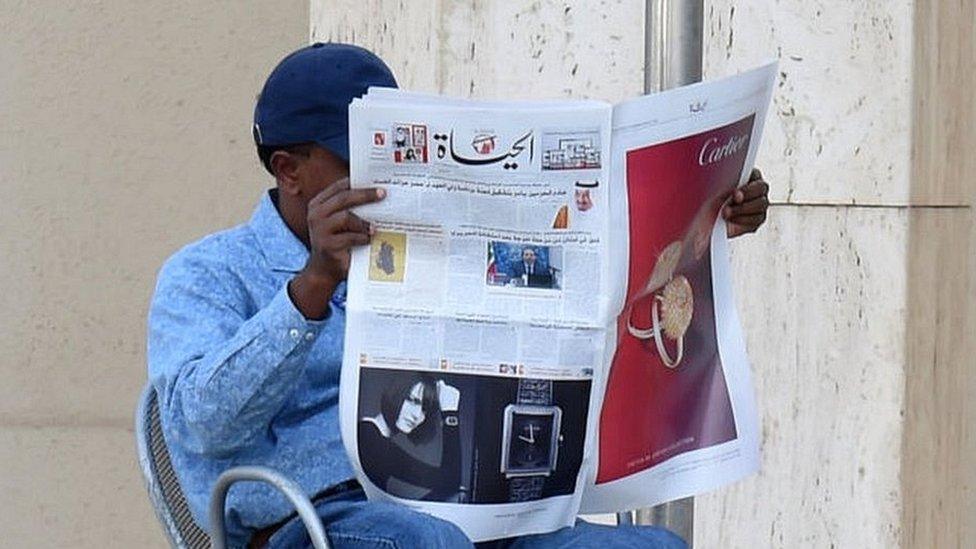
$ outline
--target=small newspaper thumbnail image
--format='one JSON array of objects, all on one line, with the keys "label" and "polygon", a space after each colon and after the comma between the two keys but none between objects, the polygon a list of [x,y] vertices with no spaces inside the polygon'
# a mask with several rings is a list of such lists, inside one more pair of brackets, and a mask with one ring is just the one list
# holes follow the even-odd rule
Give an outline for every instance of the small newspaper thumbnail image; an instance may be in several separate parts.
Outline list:
[{"label": "small newspaper thumbnail image", "polygon": [[486,285],[500,287],[532,288],[558,290],[561,286],[563,250],[561,246],[548,246],[502,241],[488,241],[486,260]]},{"label": "small newspaper thumbnail image", "polygon": [[566,170],[597,169],[601,168],[601,152],[600,133],[596,131],[581,131],[579,132],[559,132],[543,133],[541,143],[543,152],[542,157],[542,170]]},{"label": "small newspaper thumbnail image", "polygon": [[492,504],[534,500],[574,493],[582,460],[591,380],[551,380],[376,368],[361,369],[357,430],[357,451],[365,474],[375,486],[396,497],[413,500],[457,503]]},{"label": "small newspaper thumbnail image", "polygon": [[395,163],[428,163],[428,131],[426,125],[414,124],[396,124],[393,129],[393,159]]},{"label": "small newspaper thumbnail image", "polygon": [[405,232],[377,231],[372,238],[370,244],[370,258],[368,274],[369,281],[384,282],[393,282],[402,283],[404,279],[407,253],[407,240]]}]

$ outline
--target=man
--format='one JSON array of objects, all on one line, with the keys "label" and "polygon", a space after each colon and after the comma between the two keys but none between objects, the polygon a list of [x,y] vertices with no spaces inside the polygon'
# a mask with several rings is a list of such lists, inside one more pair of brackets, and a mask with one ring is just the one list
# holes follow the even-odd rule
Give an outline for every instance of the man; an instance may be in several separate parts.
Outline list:
[{"label": "man", "polygon": [[525,247],[522,251],[522,261],[512,264],[512,279],[519,281],[521,285],[530,287],[547,288],[552,288],[553,284],[553,276],[551,270],[545,265],[538,261],[537,255],[535,249],[531,247]]},{"label": "man", "polygon": [[[149,376],[157,392],[166,443],[195,520],[207,530],[206,510],[211,487],[221,472],[236,465],[266,465],[295,480],[313,498],[334,548],[354,549],[374,546],[440,548],[471,547],[471,543],[455,525],[396,505],[367,501],[355,482],[340,439],[337,408],[344,325],[345,281],[352,247],[368,244],[374,229],[349,209],[385,198],[383,189],[350,189],[348,178],[348,104],[370,86],[396,86],[392,73],[380,59],[359,47],[336,44],[315,44],[288,55],[270,74],[255,108],[253,132],[262,164],[276,179],[276,187],[263,195],[249,223],[207,237],[177,252],[161,269],[150,312],[148,344]],[[231,489],[226,510],[230,542],[237,547],[304,547],[308,540],[287,502],[269,487],[250,482]],[[510,545],[518,548],[550,547],[573,542],[625,547],[679,547],[682,542],[668,532],[645,527],[611,528],[585,524],[551,534],[524,537]],[[728,211],[730,235],[755,230],[765,217],[766,184],[758,181],[737,192]]]}]

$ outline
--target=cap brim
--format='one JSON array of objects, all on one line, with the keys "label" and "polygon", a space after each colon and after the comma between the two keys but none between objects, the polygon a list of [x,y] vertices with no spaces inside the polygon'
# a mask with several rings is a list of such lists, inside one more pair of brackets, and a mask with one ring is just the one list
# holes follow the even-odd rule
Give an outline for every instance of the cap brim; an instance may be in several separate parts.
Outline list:
[{"label": "cap brim", "polygon": [[321,140],[317,140],[316,143],[326,149],[335,154],[347,162],[349,162],[349,143],[348,134],[344,132],[338,135]]}]

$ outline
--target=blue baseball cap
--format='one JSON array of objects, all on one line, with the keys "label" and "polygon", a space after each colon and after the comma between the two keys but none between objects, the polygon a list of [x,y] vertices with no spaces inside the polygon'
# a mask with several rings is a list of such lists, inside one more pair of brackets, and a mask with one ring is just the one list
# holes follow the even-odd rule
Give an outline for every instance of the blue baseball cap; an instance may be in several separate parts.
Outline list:
[{"label": "blue baseball cap", "polygon": [[316,43],[291,53],[278,64],[266,81],[256,104],[252,131],[256,145],[279,146],[313,142],[349,161],[348,117],[348,107],[354,98],[364,96],[369,86],[398,87],[391,71],[381,59],[369,51],[355,45],[332,43]]}]

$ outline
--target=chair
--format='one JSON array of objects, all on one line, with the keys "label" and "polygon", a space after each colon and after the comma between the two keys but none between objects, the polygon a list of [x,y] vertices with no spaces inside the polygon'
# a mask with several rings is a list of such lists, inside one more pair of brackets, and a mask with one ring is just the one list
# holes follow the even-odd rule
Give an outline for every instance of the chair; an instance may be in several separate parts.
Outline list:
[{"label": "chair", "polygon": [[209,515],[213,531],[210,536],[194,522],[188,505],[172,466],[162,432],[156,393],[152,385],[147,385],[142,392],[136,413],[135,424],[139,461],[152,505],[172,546],[181,549],[201,549],[210,547],[222,549],[226,546],[226,535],[224,525],[224,507],[228,490],[235,483],[241,481],[256,481],[267,482],[282,492],[296,508],[310,535],[313,546],[317,549],[329,549],[323,525],[319,519],[311,502],[298,485],[273,470],[263,467],[236,467],[224,472],[217,480],[212,494]]}]

